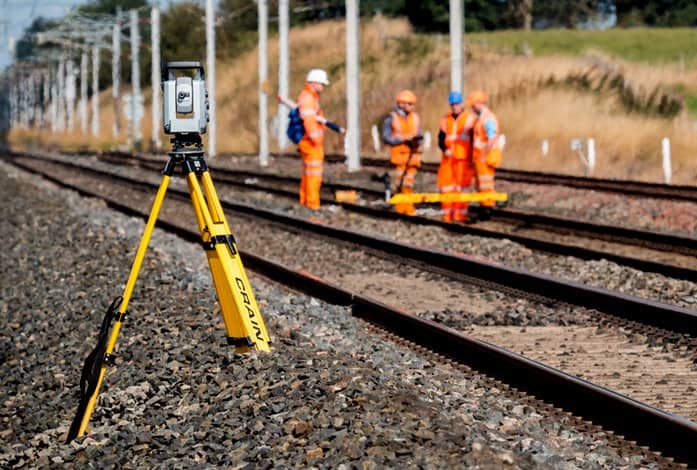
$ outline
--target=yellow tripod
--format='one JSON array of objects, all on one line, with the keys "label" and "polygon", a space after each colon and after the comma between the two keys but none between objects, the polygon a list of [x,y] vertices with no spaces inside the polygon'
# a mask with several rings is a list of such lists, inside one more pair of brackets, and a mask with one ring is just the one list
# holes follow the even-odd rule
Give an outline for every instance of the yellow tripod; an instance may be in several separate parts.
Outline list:
[{"label": "yellow tripod", "polygon": [[[122,296],[116,298],[109,308],[103,320],[97,345],[85,360],[80,380],[81,396],[77,412],[68,434],[67,443],[85,434],[91,416],[108,366],[113,364],[115,343],[126,314],[128,305],[143,259],[172,175],[176,166],[180,165],[185,175],[209,265],[221,307],[229,344],[234,346],[237,352],[243,353],[252,350],[269,351],[270,339],[237,249],[236,243],[228,225],[206,164],[199,136],[195,136],[184,142],[173,138],[174,148],[163,170],[163,177],[157,193],[134,261]],[[187,148],[192,142],[196,148]],[[112,320],[114,324],[109,335]]]}]

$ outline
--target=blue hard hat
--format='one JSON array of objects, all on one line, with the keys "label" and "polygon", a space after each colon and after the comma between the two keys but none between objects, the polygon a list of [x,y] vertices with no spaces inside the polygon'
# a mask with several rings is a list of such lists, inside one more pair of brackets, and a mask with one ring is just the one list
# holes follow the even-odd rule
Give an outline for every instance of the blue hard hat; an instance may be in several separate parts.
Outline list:
[{"label": "blue hard hat", "polygon": [[448,101],[450,105],[455,104],[462,103],[463,101],[463,97],[461,93],[457,91],[451,91],[448,96]]}]

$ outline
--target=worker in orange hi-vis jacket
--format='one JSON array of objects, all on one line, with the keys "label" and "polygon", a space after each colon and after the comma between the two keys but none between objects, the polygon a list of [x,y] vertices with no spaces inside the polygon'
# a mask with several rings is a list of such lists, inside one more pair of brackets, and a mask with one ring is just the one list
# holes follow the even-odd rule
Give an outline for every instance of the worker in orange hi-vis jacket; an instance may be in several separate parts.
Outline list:
[{"label": "worker in orange hi-vis jacket", "polygon": [[298,145],[302,160],[302,173],[299,192],[299,199],[301,204],[316,211],[320,208],[320,191],[322,182],[324,154],[324,132],[327,127],[316,118],[323,115],[319,101],[320,95],[329,82],[326,71],[319,69],[311,69],[307,74],[305,84],[297,99],[300,117],[303,121],[305,133]]},{"label": "worker in orange hi-vis jacket", "polygon": [[[396,105],[386,118],[383,124],[383,142],[391,147],[391,162],[394,167],[392,173],[392,180],[395,184],[395,193],[402,193],[409,194],[413,192],[416,173],[421,164],[420,151],[420,145],[423,135],[419,116],[414,110],[417,99],[415,94],[410,90],[403,90],[397,94]],[[416,211],[413,203],[400,203],[395,205],[395,210],[400,213],[414,215]]]},{"label": "worker in orange hi-vis jacket", "polygon": [[[495,188],[494,176],[496,167],[500,164],[502,157],[499,123],[495,115],[486,105],[488,96],[482,91],[474,91],[469,95],[467,104],[471,107],[476,115],[476,120],[473,127],[473,159],[477,191],[481,193],[494,192]],[[491,207],[495,206],[495,201],[483,201],[479,204],[484,208],[480,216],[484,219],[489,217]]]},{"label": "worker in orange hi-vis jacket", "polygon": [[[474,121],[474,113],[468,112],[464,105],[462,93],[456,91],[451,91],[448,96],[451,112],[442,117],[438,137],[438,145],[442,152],[442,157],[437,176],[437,184],[441,194],[457,194],[461,192],[468,192],[472,183],[473,171],[471,148],[471,134]],[[446,222],[465,222],[467,217],[468,202],[457,202],[441,201],[442,220]]]}]

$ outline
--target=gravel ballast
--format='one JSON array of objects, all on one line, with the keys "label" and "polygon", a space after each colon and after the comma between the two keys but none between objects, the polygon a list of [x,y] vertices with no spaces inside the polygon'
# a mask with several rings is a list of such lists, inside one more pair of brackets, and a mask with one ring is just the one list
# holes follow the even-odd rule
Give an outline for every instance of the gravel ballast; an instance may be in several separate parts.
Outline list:
[{"label": "gravel ballast", "polygon": [[143,230],[143,222],[112,211],[96,200],[86,200],[0,163],[1,229],[5,243],[0,273],[0,312],[3,318],[0,345],[0,368],[3,379],[0,412],[0,468],[31,468],[375,468],[658,468],[636,455],[620,455],[600,436],[577,431],[563,419],[544,417],[539,410],[491,386],[491,382],[371,334],[344,309],[292,292],[249,274],[274,343],[272,353],[237,355],[224,344],[224,330],[204,253],[196,246],[155,230],[116,349],[116,364],[109,368],[88,435],[69,444],[64,443],[78,400],[78,383],[83,360],[92,347],[107,305],[121,292]]}]

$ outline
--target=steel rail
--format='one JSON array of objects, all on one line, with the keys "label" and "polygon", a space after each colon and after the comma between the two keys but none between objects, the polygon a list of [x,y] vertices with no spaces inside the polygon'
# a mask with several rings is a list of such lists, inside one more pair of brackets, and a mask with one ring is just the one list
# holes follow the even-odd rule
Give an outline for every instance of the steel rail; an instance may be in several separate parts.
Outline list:
[{"label": "steel rail", "polygon": [[[406,216],[379,208],[348,203],[339,203],[345,209],[378,218],[386,218],[424,225],[435,225],[451,232],[500,239],[508,239],[532,249],[565,256],[572,256],[587,260],[603,259],[646,272],[655,272],[666,276],[696,282],[697,278],[697,268],[685,267],[603,251],[556,242],[537,239],[533,237],[471,226],[448,223],[422,216]],[[546,216],[525,211],[494,209],[491,218],[517,222],[526,228],[536,227],[553,231],[557,233],[581,234],[590,238],[641,246],[645,245],[668,252],[673,252],[691,256],[697,256],[697,239],[693,238],[653,231],[628,228],[575,220],[567,218]],[[240,170],[232,170],[211,166],[211,170],[216,172],[217,181],[249,189],[256,189],[297,200],[297,192],[284,189],[257,185],[255,180],[266,180],[287,184],[298,184],[299,180],[294,177]],[[377,191],[339,183],[327,182],[323,184],[323,196],[321,200],[322,204],[337,204],[330,193],[336,190],[354,189],[377,198],[382,194]],[[142,165],[149,167],[157,162],[139,160],[139,157],[133,157]]]},{"label": "steel rail", "polygon": [[[635,229],[572,219],[565,217],[543,215],[528,211],[508,209],[493,209],[492,218],[519,222],[529,228],[534,226],[550,229],[561,232],[580,232],[594,238],[609,240],[616,240],[625,244],[641,245],[643,243],[658,247],[664,251],[677,252],[697,256],[697,238],[672,234],[649,230]],[[215,171],[218,179],[229,184],[250,187],[255,187],[254,183],[249,181],[264,179],[285,184],[299,184],[299,179],[295,177],[244,170],[232,170],[211,165],[211,170]],[[374,189],[329,181],[325,181],[322,186],[325,197],[321,202],[337,204],[328,193],[338,190],[346,190],[351,189],[378,199],[382,197],[384,193]],[[265,190],[289,197],[297,198],[297,193],[277,188],[264,187]],[[154,165],[156,161],[149,161],[138,156],[130,156],[136,161],[147,166]],[[351,208],[351,204],[346,204],[347,208]],[[405,217],[406,221],[413,217]],[[373,213],[379,212],[374,209]]]},{"label": "steel rail", "polygon": [[[685,201],[690,202],[697,202],[697,186],[657,183],[618,179],[586,177],[548,172],[543,172],[498,168],[496,174],[498,179],[506,181],[532,184],[565,186],[580,189],[586,189],[616,193],[634,196]],[[372,156],[361,156],[361,163],[365,166],[383,168],[390,168],[389,159]],[[327,154],[324,159],[330,163],[345,163],[345,156],[338,154]],[[423,162],[421,170],[431,173],[436,173],[440,164],[433,162]],[[273,158],[282,158],[297,159],[300,157],[295,153],[272,153]],[[240,152],[229,156],[254,156],[256,155]],[[116,155],[131,156],[125,152],[107,152]]]},{"label": "steel rail", "polygon": [[[627,195],[652,198],[679,200],[690,202],[697,202],[697,186],[681,185],[676,185],[616,179],[586,177],[553,173],[499,168],[495,171],[497,179],[513,182],[532,184],[564,186],[579,189],[586,189],[609,192]],[[362,163],[367,166],[384,167],[388,160],[371,157],[362,158]],[[425,162],[422,165],[422,170],[432,173],[437,173],[439,163]],[[343,162],[343,156],[336,156],[328,161]]]},{"label": "steel rail", "polygon": [[[474,338],[432,321],[420,318],[412,314],[342,288],[310,274],[290,269],[280,264],[241,250],[241,255],[249,269],[280,284],[337,305],[349,306],[353,315],[379,325],[406,339],[475,369],[481,373],[494,377],[518,389],[619,434],[626,439],[635,441],[687,465],[697,466],[697,424],[693,422],[645,404],[610,390],[494,345]],[[64,182],[59,179],[13,161],[15,165],[42,176],[60,185],[89,196],[103,199],[110,207],[145,219],[148,214],[128,207],[119,202]],[[194,243],[200,243],[200,233],[158,220],[158,226]]]},{"label": "steel rail", "polygon": [[[697,337],[697,312],[692,310],[601,288],[592,287],[578,283],[478,259],[462,254],[454,254],[393,241],[385,238],[348,230],[288,215],[278,212],[254,207],[221,199],[222,206],[226,209],[304,231],[311,235],[322,236],[382,252],[389,256],[395,256],[412,263],[425,270],[433,269],[440,274],[445,274],[460,280],[474,278],[509,289],[513,289],[549,299],[598,311],[610,315],[679,333]],[[67,162],[33,157],[55,164],[76,168],[86,172],[121,181],[133,186],[156,190],[158,185]],[[189,194],[185,191],[170,188],[169,193],[188,200]],[[15,164],[22,165],[14,159]]]}]

